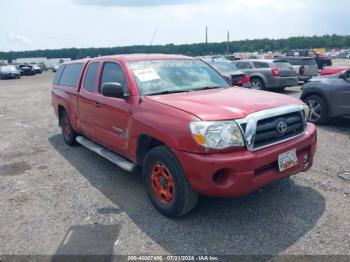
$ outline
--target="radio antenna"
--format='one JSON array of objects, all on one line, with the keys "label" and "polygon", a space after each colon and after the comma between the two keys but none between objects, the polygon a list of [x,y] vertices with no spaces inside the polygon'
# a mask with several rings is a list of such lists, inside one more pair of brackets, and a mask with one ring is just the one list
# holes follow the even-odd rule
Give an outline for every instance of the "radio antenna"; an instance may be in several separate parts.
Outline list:
[{"label": "radio antenna", "polygon": [[[158,31],[158,25],[157,25],[154,31],[150,42],[149,47],[152,47],[153,43]],[[147,58],[149,53],[146,53],[144,59],[144,63],[143,70],[145,70],[146,66]],[[140,96],[139,102],[140,104],[142,100],[141,98],[141,94]]]}]

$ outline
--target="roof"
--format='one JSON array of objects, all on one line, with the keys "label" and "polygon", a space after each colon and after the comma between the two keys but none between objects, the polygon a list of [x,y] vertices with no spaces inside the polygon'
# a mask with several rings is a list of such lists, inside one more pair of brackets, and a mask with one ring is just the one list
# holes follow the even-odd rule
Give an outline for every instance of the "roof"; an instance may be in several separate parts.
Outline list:
[{"label": "roof", "polygon": [[259,62],[270,63],[274,63],[272,62],[276,59],[240,59],[242,60],[237,60],[233,61],[231,61],[235,63],[240,62]]},{"label": "roof", "polygon": [[87,63],[92,60],[111,59],[115,59],[121,61],[133,61],[152,60],[173,59],[199,59],[197,58],[188,56],[171,54],[120,54],[122,55],[102,56],[93,58],[89,58],[77,60],[74,60],[63,63],[64,64],[85,63],[83,64]]},{"label": "roof", "polygon": [[168,54],[155,54],[149,53],[151,54],[125,54],[109,56],[99,57],[93,59],[104,59],[108,58],[111,59],[115,59],[127,61],[131,61],[148,60],[152,60],[171,59],[195,59],[197,58],[182,55]]}]

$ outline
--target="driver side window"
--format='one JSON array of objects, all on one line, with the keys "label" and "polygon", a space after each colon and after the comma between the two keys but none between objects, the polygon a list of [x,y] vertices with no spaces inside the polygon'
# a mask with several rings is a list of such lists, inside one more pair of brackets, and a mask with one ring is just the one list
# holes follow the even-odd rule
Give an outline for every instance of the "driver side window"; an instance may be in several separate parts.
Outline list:
[{"label": "driver side window", "polygon": [[126,79],[123,71],[120,65],[116,63],[110,62],[108,62],[104,63],[100,84],[100,88],[99,89],[101,93],[101,87],[106,83],[112,82],[116,82],[120,83],[124,90],[124,94],[129,94],[129,91]]}]

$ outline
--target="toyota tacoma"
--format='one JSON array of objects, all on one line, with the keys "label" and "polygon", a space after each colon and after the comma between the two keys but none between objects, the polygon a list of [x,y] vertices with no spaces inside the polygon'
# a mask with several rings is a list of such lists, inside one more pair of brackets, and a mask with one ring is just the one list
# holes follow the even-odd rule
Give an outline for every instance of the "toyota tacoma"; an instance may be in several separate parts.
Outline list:
[{"label": "toyota tacoma", "polygon": [[141,54],[137,55],[122,55],[74,61],[60,65],[53,80],[52,103],[61,127],[64,141],[71,146],[79,143],[116,164],[123,169],[130,171],[137,167],[141,168],[146,192],[156,209],[167,217],[178,217],[187,213],[195,207],[200,194],[222,197],[243,196],[277,180],[308,170],[312,166],[316,145],[316,129],[314,124],[307,122],[308,108],[301,100],[283,95],[231,86],[214,68],[199,59],[178,55]]}]

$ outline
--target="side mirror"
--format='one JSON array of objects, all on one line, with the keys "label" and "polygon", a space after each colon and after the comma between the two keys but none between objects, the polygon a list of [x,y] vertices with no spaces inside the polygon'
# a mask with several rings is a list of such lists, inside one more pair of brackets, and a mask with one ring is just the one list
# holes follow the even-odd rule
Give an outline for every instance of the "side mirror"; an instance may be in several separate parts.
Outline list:
[{"label": "side mirror", "polygon": [[124,89],[120,83],[116,82],[111,82],[107,83],[104,83],[102,86],[101,91],[102,95],[107,97],[122,98],[124,99],[125,97]]}]

